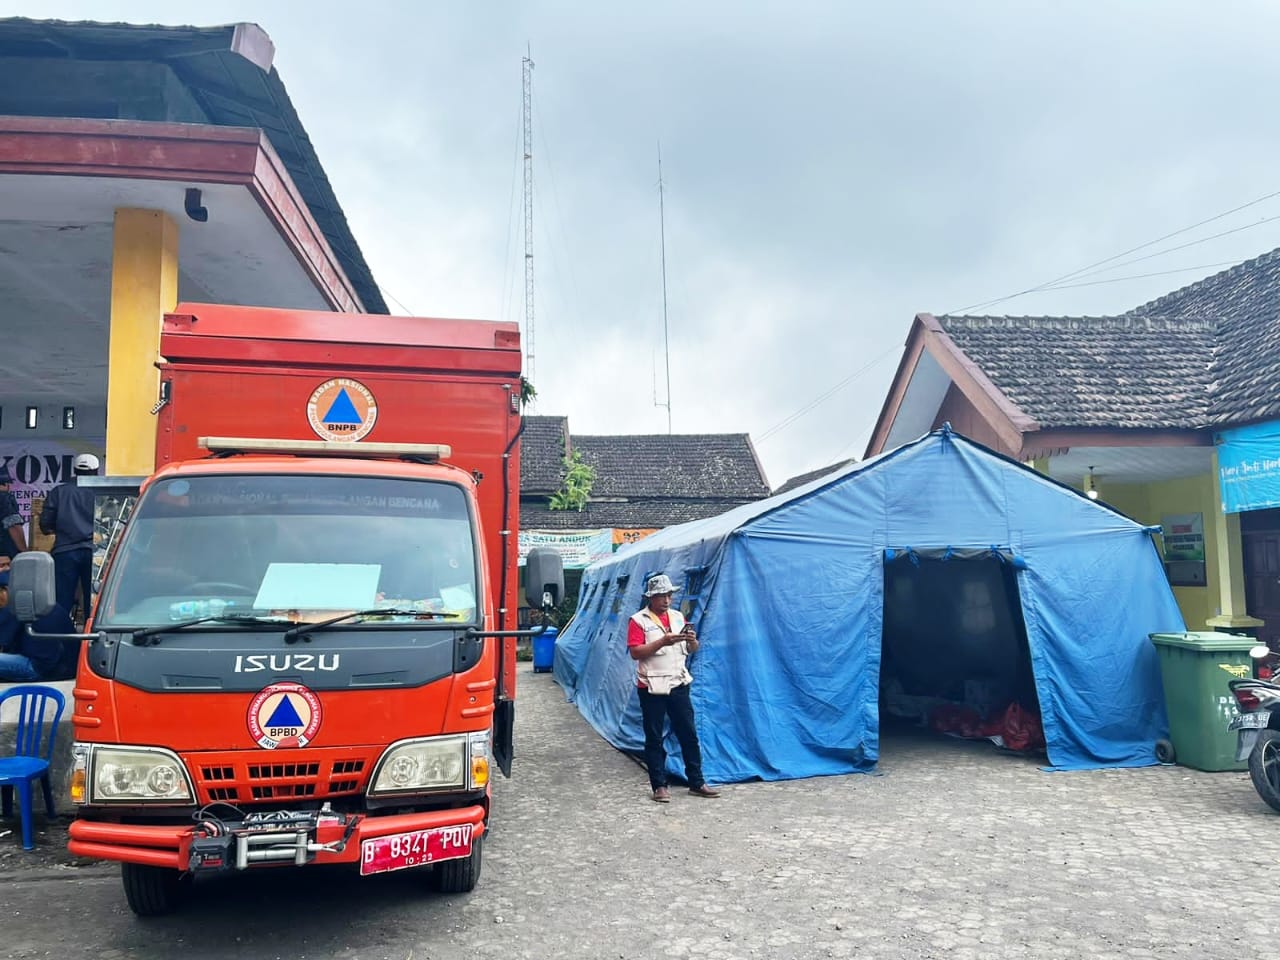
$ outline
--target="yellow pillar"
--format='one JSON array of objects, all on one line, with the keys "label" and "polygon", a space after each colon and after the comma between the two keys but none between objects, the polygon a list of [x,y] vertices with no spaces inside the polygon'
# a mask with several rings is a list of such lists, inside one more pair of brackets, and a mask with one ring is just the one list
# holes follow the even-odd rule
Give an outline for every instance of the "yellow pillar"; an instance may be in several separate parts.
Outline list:
[{"label": "yellow pillar", "polygon": [[158,359],[163,315],[176,307],[178,278],[178,227],[164,211],[123,208],[115,211],[112,272],[106,443],[105,449],[107,470],[117,476],[146,475],[154,469],[156,424],[151,411],[158,397],[159,383]]},{"label": "yellow pillar", "polygon": [[1042,457],[1037,457],[1027,461],[1027,465],[1031,467],[1037,472],[1045,476],[1049,476],[1049,465],[1050,459],[1047,455]]},{"label": "yellow pillar", "polygon": [[[1210,618],[1207,622],[1208,626],[1215,628],[1231,628],[1260,627],[1264,622],[1248,615],[1246,610],[1242,539],[1239,515],[1226,513],[1222,508],[1220,491],[1215,482],[1214,511],[1214,535],[1217,545],[1218,579],[1220,598],[1218,615]],[[1212,474],[1215,479],[1219,476],[1217,452],[1215,447],[1213,457]]]}]

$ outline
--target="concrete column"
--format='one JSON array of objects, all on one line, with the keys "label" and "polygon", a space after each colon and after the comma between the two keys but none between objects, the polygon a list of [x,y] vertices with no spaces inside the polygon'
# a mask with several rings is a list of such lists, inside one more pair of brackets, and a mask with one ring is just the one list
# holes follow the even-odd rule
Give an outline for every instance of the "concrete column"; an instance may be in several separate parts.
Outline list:
[{"label": "concrete column", "polygon": [[1211,628],[1254,628],[1262,626],[1264,622],[1248,615],[1246,610],[1242,539],[1239,514],[1227,514],[1222,510],[1221,493],[1217,479],[1219,475],[1216,447],[1213,455],[1212,474],[1215,485],[1213,534],[1218,547],[1217,554],[1219,593],[1219,614],[1206,621]]},{"label": "concrete column", "polygon": [[154,365],[158,361],[163,314],[176,308],[178,281],[178,227],[164,211],[123,208],[115,211],[113,250],[106,441],[106,465],[110,474],[124,476],[149,474],[155,465],[155,417],[150,413],[158,398],[159,372]]}]

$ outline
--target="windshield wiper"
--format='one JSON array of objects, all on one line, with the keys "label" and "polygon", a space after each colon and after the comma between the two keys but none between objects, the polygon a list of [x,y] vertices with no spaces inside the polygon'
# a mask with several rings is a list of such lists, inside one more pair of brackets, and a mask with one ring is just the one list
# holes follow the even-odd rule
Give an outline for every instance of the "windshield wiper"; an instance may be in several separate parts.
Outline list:
[{"label": "windshield wiper", "polygon": [[183,630],[200,624],[213,623],[249,626],[281,626],[290,622],[281,618],[264,617],[248,614],[222,614],[222,615],[202,617],[163,625],[138,629],[131,634],[132,640],[136,641],[164,633]]},{"label": "windshield wiper", "polygon": [[442,612],[395,608],[374,608],[360,611],[351,612],[329,619],[312,623],[302,624],[285,631],[283,637],[286,643],[292,643],[314,631],[362,617],[381,616],[403,616],[418,619],[437,619],[458,618],[457,614]]}]

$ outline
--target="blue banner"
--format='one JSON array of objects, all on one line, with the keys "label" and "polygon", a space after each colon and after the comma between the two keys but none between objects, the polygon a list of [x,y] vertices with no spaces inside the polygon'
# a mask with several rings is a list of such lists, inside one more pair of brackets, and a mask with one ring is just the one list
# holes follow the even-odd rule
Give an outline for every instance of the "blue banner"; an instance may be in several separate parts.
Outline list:
[{"label": "blue banner", "polygon": [[1234,513],[1280,506],[1280,420],[1223,431],[1217,435],[1220,488],[1224,513]]}]

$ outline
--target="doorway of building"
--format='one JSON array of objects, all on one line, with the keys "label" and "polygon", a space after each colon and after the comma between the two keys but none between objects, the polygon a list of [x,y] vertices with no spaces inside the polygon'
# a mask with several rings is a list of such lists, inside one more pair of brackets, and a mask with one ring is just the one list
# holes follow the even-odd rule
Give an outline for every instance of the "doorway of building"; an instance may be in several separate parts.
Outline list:
[{"label": "doorway of building", "polygon": [[1264,626],[1258,629],[1258,638],[1275,650],[1280,650],[1280,508],[1241,513],[1241,522],[1246,600],[1246,609],[1251,616],[1264,621]]},{"label": "doorway of building", "polygon": [[[967,557],[951,551],[933,556],[911,553],[886,560],[880,682],[880,717],[885,731],[915,726],[972,739],[1000,735],[1010,715],[1039,731],[1039,705],[1013,558],[975,550]],[[1006,745],[1020,749],[1035,746],[1014,735]]]}]

